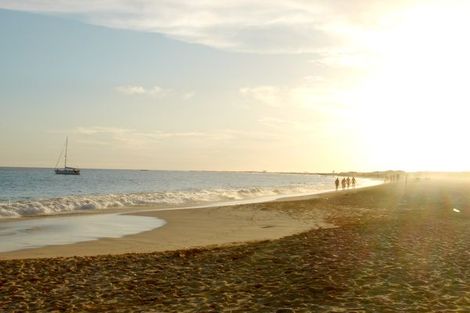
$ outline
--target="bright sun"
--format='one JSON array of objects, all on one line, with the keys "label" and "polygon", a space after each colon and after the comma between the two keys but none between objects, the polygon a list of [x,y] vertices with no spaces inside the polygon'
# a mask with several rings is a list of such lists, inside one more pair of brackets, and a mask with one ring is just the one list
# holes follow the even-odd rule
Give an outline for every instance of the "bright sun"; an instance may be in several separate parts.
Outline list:
[{"label": "bright sun", "polygon": [[360,135],[365,139],[363,143],[371,158],[383,162],[375,166],[386,166],[408,170],[470,170],[470,146],[467,139],[470,132],[470,124],[468,120],[470,109],[470,89],[468,85],[470,70],[470,41],[467,40],[470,23],[468,16],[470,5],[457,2],[461,5],[428,5],[414,8],[400,14],[399,23],[383,31],[365,34],[361,38],[372,52],[375,66],[368,72],[367,78],[360,86],[356,86],[349,99],[355,108]]}]

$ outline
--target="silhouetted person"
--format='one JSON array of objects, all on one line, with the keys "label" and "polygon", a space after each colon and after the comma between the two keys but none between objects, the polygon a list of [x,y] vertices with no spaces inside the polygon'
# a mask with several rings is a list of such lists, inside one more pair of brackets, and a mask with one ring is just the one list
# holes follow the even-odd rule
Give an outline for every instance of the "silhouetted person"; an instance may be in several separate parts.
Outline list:
[{"label": "silhouetted person", "polygon": [[354,176],[352,179],[352,187],[355,188],[356,182],[356,180]]},{"label": "silhouetted person", "polygon": [[339,182],[340,184],[338,176],[335,181],[336,190],[338,190],[339,186]]},{"label": "silhouetted person", "polygon": [[351,181],[349,177],[348,177],[346,181],[348,189],[350,187]]},{"label": "silhouetted person", "polygon": [[342,189],[345,189],[346,185],[346,180],[344,177],[341,181]]}]

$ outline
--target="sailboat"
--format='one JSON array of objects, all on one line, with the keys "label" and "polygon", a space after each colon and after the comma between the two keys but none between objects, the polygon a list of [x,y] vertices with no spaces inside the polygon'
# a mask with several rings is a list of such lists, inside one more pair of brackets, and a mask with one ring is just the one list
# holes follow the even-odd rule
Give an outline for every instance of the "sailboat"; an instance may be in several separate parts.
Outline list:
[{"label": "sailboat", "polygon": [[67,159],[68,141],[68,137],[66,137],[65,151],[64,164],[64,168],[57,168],[57,163],[58,165],[59,161],[57,162],[55,170],[55,173],[61,175],[80,175],[80,169],[72,167],[67,167]]}]

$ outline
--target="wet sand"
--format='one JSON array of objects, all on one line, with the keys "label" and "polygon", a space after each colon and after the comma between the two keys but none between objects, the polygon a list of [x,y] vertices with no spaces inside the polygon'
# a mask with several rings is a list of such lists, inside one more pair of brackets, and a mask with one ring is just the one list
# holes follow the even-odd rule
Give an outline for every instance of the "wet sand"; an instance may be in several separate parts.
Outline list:
[{"label": "wet sand", "polygon": [[127,312],[141,311],[146,312],[467,312],[470,307],[470,200],[470,183],[466,181],[442,181],[387,185],[315,198],[239,206],[262,212],[279,214],[301,221],[320,217],[339,227],[313,229],[281,238],[241,244],[174,251],[101,256],[19,260],[5,260],[0,262],[0,312],[18,312],[44,310],[100,312],[104,311]]},{"label": "wet sand", "polygon": [[56,257],[87,256],[115,254],[153,252],[222,245],[270,239],[276,239],[318,227],[332,227],[333,225],[326,223],[320,212],[305,219],[301,219],[280,211],[266,210],[264,203],[234,206],[156,211],[147,209],[143,211],[137,211],[131,214],[160,218],[168,222],[163,226],[152,230],[117,238],[107,238],[70,244],[45,246],[45,247],[0,253],[0,260],[7,259]]}]

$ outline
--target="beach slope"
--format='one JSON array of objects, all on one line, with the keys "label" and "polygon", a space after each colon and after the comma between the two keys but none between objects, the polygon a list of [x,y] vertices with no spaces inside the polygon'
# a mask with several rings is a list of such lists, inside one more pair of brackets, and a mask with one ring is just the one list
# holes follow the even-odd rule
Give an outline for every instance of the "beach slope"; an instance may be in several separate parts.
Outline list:
[{"label": "beach slope", "polygon": [[287,312],[466,312],[470,306],[470,261],[470,185],[468,181],[439,181],[387,185],[308,199],[256,204],[258,209],[276,212],[303,219],[325,212],[326,221],[339,227],[313,229],[278,239],[211,248],[190,249],[166,252],[66,258],[20,260],[5,260],[0,262],[0,311],[5,312],[42,310],[75,311],[104,311],[127,312],[134,311],[167,312],[274,312],[284,308]]}]

